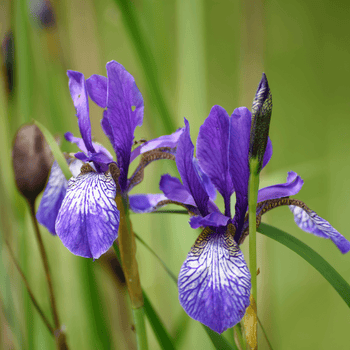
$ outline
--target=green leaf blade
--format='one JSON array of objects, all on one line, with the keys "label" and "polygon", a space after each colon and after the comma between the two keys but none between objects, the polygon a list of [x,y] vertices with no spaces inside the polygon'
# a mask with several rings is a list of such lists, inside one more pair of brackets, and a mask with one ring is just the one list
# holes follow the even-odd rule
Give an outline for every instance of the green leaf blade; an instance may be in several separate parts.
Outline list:
[{"label": "green leaf blade", "polygon": [[299,255],[323,275],[323,276],[334,288],[348,306],[350,309],[350,286],[340,274],[323,258],[311,248],[293,236],[279,229],[267,224],[262,223],[259,228],[258,231],[268,237],[273,239],[289,248]]},{"label": "green leaf blade", "polygon": [[66,178],[68,181],[72,176],[72,174],[69,168],[66,160],[63,153],[62,152],[53,136],[46,127],[45,127],[40,123],[38,121],[34,120],[34,124],[37,125],[40,130],[44,136],[49,146],[54,157]]}]

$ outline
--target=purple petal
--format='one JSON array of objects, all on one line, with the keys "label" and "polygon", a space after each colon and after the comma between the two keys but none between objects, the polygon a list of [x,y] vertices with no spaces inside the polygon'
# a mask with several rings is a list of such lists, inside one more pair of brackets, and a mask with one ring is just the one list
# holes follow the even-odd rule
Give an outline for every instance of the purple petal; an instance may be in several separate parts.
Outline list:
[{"label": "purple petal", "polygon": [[178,202],[194,206],[196,207],[196,204],[192,196],[185,187],[180,181],[179,179],[171,176],[168,174],[164,174],[161,178],[159,186],[160,190],[164,193],[167,198],[172,200]]},{"label": "purple petal", "polygon": [[149,213],[159,208],[156,208],[159,202],[169,199],[167,197],[162,194],[137,194],[133,195],[129,195],[129,201],[130,209],[136,213]]},{"label": "purple petal", "polygon": [[106,108],[107,104],[107,78],[103,76],[97,75],[92,75],[91,77],[86,80],[86,84],[88,93],[91,99],[99,106],[103,108]]},{"label": "purple petal", "polygon": [[266,148],[263,160],[263,168],[268,164],[271,158],[273,153],[273,149],[271,139],[268,137],[267,145]]},{"label": "purple petal", "polygon": [[190,226],[194,229],[196,229],[200,227],[204,227],[213,226],[213,227],[226,226],[230,217],[225,216],[219,212],[213,212],[204,217],[204,218],[200,216],[194,216],[190,218]]},{"label": "purple petal", "polygon": [[176,147],[178,142],[179,138],[183,132],[183,128],[180,128],[175,132],[170,135],[166,135],[160,136],[161,137],[146,142],[138,147],[134,150],[132,151],[130,159],[130,163],[138,156],[141,154],[154,149],[162,147],[167,147],[172,148]]},{"label": "purple petal", "polygon": [[56,231],[63,244],[67,248],[74,254],[79,256],[97,259],[111,247],[118,235],[119,219],[120,215],[115,202],[116,190],[116,185],[110,174],[106,175],[93,172],[89,172],[70,179],[68,184],[68,188],[56,221]]},{"label": "purple petal", "polygon": [[79,128],[86,147],[89,152],[93,152],[95,151],[92,144],[91,133],[91,127],[89,115],[89,111],[88,98],[84,76],[82,73],[68,70],[67,74],[69,78],[69,87],[71,95],[76,111],[76,115],[78,119]]},{"label": "purple petal", "polygon": [[[57,162],[55,161],[52,166],[50,176],[41,200],[36,216],[39,223],[44,226],[54,235],[56,235],[55,226],[55,222],[60,208],[63,200],[65,196],[68,183]],[[80,173],[80,169],[83,164],[80,160],[75,159],[70,163],[69,167],[72,173],[75,178]]]},{"label": "purple petal", "polygon": [[236,324],[243,318],[246,309],[250,304],[249,300],[251,285],[250,281],[251,277],[242,253],[231,235],[223,232],[219,233],[205,229],[198,238],[187,257],[181,268],[178,280],[179,296],[180,303],[189,316],[203,323],[216,332],[221,333]]},{"label": "purple petal", "polygon": [[[70,132],[66,132],[64,136],[65,136],[66,140],[72,143],[75,143],[82,152],[87,153],[86,146],[85,148],[84,142],[82,138],[74,137],[74,135]],[[113,157],[110,153],[105,147],[100,144],[96,142],[94,142],[92,143],[96,153],[101,153],[107,156],[110,161],[113,161]]]},{"label": "purple petal", "polygon": [[263,188],[258,191],[258,202],[285,197],[294,195],[298,193],[302,187],[304,182],[295,172],[291,171],[292,172],[288,172],[287,182],[283,184],[279,184]]},{"label": "purple petal", "polygon": [[237,229],[235,235],[239,235],[242,228],[245,214],[247,210],[248,202],[248,191],[249,169],[249,146],[251,122],[251,114],[248,109],[244,107],[235,109],[230,119],[230,129],[229,152],[229,168],[234,188],[236,192],[236,201],[234,223]]},{"label": "purple petal", "polygon": [[101,126],[105,134],[109,139],[112,145],[114,145],[114,139],[112,129],[107,116],[107,110],[104,110],[103,113],[103,117],[101,121]]},{"label": "purple petal", "polygon": [[205,189],[209,196],[211,200],[215,201],[215,200],[217,196],[217,191],[215,187],[208,176],[202,169],[197,159],[195,157],[193,160],[193,163],[201,179],[202,184],[203,184]]},{"label": "purple petal", "polygon": [[65,139],[69,142],[76,144],[79,149],[86,154],[88,153],[87,148],[86,150],[85,144],[82,138],[76,137],[70,132],[66,132],[64,135]]},{"label": "purple petal", "polygon": [[143,98],[135,83],[134,79],[131,74],[127,72],[123,66],[115,61],[110,61],[107,65],[108,84],[107,89],[107,116],[113,136],[113,146],[117,155],[118,164],[121,171],[119,181],[121,189],[125,190],[127,183],[127,175],[130,161],[130,157],[134,136],[134,131],[136,127],[142,125],[143,115]]},{"label": "purple petal", "polygon": [[229,130],[230,119],[225,109],[219,106],[213,106],[209,114],[204,123],[200,128],[197,143],[197,156],[201,166],[204,171],[209,177],[220,193],[223,197],[226,205],[229,205],[230,197],[233,192],[233,186],[229,172],[228,160]]},{"label": "purple petal", "polygon": [[311,233],[319,237],[331,239],[341,252],[344,254],[350,251],[350,242],[342,235],[338,231],[332,227],[330,223],[319,216],[315,212],[311,210],[308,212],[297,206],[290,205],[289,207],[294,215],[294,219],[296,223],[300,228],[306,232]]},{"label": "purple petal", "polygon": [[44,226],[54,235],[56,234],[55,229],[55,223],[58,212],[60,208],[65,195],[68,182],[66,179],[57,162],[55,161],[52,166],[50,176],[41,200],[36,216],[39,223]]},{"label": "purple petal", "polygon": [[208,204],[209,197],[207,193],[204,188],[199,175],[193,163],[193,159],[194,147],[191,140],[190,135],[190,130],[188,121],[185,118],[185,129],[179,140],[176,155],[176,164],[182,180],[185,187],[190,194],[193,198],[202,216],[206,216],[208,213],[207,202]]}]

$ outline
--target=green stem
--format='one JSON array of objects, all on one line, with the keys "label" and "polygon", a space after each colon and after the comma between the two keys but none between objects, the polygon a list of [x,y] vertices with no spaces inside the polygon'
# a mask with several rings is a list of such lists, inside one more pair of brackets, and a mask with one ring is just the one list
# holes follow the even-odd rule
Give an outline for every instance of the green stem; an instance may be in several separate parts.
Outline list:
[{"label": "green stem", "polygon": [[48,261],[47,255],[45,249],[40,232],[38,224],[35,213],[35,209],[34,202],[28,202],[30,208],[30,212],[33,224],[39,247],[39,249],[45,271],[45,275],[49,291],[50,302],[55,326],[55,332],[54,332],[57,349],[62,349],[60,350],[69,349],[66,341],[66,337],[64,333],[61,329],[54,292],[51,277]]},{"label": "green stem", "polygon": [[8,248],[8,250],[13,261],[25,285],[29,295],[32,301],[34,306],[37,310],[44,323],[48,329],[50,333],[54,336],[54,329],[51,325],[38,303],[36,299],[22,270],[19,264],[16,259],[11,247],[6,238],[5,242]]},{"label": "green stem", "polygon": [[135,324],[135,328],[137,341],[137,348],[140,350],[146,350],[148,349],[147,336],[144,317],[144,307],[139,307],[141,308],[133,308],[133,316]]},{"label": "green stem", "polygon": [[[130,220],[127,200],[119,194],[116,197],[117,206],[120,212],[119,239],[120,256],[117,255],[121,262],[127,285],[134,317],[135,327],[137,342],[137,350],[147,350],[148,348],[147,338],[144,317],[144,306],[143,297],[136,258],[136,248],[135,237]],[[117,251],[116,247],[114,246],[115,250]]]},{"label": "green stem", "polygon": [[248,200],[249,202],[249,265],[251,274],[252,292],[253,297],[257,305],[257,274],[256,241],[256,214],[257,200],[259,184],[259,174],[255,171],[258,166],[258,159],[251,159],[250,164],[249,192]]}]

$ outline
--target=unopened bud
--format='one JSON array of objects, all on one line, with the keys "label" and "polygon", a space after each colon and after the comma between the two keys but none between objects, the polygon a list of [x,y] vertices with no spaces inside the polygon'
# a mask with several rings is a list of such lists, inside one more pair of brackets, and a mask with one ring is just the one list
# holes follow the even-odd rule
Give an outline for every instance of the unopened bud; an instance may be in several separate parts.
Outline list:
[{"label": "unopened bud", "polygon": [[44,188],[53,162],[53,157],[49,147],[43,135],[37,126],[33,124],[25,124],[18,130],[14,140],[12,153],[15,181],[18,189],[23,196],[33,205],[36,198]]},{"label": "unopened bud", "polygon": [[263,72],[262,78],[260,82],[253,102],[252,109],[252,123],[251,128],[250,139],[249,160],[254,159],[258,161],[258,166],[256,170],[258,174],[262,167],[263,161],[268,139],[269,129],[272,111],[272,97],[271,92],[269,88],[268,82],[265,74]]}]

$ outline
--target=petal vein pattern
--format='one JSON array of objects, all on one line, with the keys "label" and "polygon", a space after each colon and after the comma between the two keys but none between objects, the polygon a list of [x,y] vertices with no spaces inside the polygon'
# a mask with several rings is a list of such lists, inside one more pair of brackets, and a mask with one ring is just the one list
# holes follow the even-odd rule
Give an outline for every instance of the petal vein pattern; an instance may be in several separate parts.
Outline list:
[{"label": "petal vein pattern", "polygon": [[120,215],[115,202],[116,190],[116,185],[110,174],[106,175],[93,172],[89,172],[70,179],[68,185],[67,192],[58,215],[56,222],[56,230],[57,234],[67,248],[75,255],[97,259],[109,249],[118,235],[118,231]]},{"label": "petal vein pattern", "polygon": [[206,227],[198,238],[187,257],[180,271],[178,282],[180,303],[187,313],[193,318],[201,322],[220,334],[221,333],[239,322],[244,315],[246,309],[249,305],[249,299],[251,286],[250,277],[250,273],[245,261],[242,253],[227,229],[225,232],[215,232]]},{"label": "petal vein pattern", "polygon": [[350,251],[350,242],[342,235],[338,231],[332,227],[330,223],[316,214],[315,212],[311,210],[307,211],[297,206],[291,205],[289,207],[294,215],[294,219],[296,224],[304,231],[315,235],[322,238],[331,239],[341,252],[344,254]]}]

